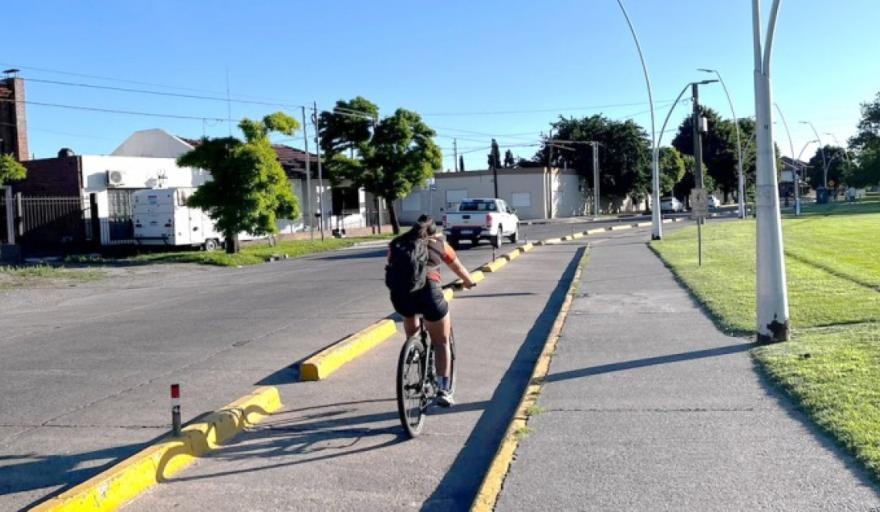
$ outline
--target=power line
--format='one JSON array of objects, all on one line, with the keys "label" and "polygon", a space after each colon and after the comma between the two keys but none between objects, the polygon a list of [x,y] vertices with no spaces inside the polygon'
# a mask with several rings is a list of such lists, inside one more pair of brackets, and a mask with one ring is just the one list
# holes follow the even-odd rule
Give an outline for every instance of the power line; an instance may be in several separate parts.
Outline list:
[{"label": "power line", "polygon": [[[511,115],[516,114],[541,113],[567,111],[592,110],[598,110],[612,108],[618,108],[647,105],[647,102],[635,102],[637,103],[614,104],[576,107],[564,107],[540,109],[522,110],[484,111],[458,112],[445,112],[420,114],[424,117],[457,116],[496,115]],[[661,100],[656,104],[664,103],[669,104],[674,100]]]},{"label": "power line", "polygon": [[26,78],[27,82],[41,83],[46,84],[114,91],[121,92],[144,94],[168,97],[177,97],[182,98],[248,104],[279,107],[294,108],[299,108],[302,106],[276,102],[268,102],[230,98],[177,93],[130,88],[71,82],[31,78]]},{"label": "power line", "polygon": [[226,123],[227,119],[204,116],[192,116],[177,114],[170,114],[146,112],[124,110],[72,105],[38,102],[27,100],[16,100],[0,98],[0,102],[11,103],[20,103],[28,105],[41,106],[66,109],[87,111],[116,114],[129,115],[134,115],[163,118],[192,120],[221,122]]}]

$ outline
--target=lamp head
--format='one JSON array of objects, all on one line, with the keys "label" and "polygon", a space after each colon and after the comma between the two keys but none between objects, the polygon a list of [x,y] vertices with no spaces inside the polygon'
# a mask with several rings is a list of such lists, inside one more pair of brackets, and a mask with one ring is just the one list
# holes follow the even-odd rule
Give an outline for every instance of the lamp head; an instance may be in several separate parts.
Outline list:
[{"label": "lamp head", "polygon": [[701,68],[696,69],[701,72],[712,73],[716,73],[717,71],[713,69]]}]

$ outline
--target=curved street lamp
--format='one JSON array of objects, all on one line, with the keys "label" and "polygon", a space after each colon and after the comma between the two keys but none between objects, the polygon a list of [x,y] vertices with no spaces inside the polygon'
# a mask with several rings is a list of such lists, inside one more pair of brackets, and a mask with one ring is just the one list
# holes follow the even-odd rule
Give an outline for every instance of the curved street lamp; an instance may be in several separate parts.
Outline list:
[{"label": "curved street lamp", "polygon": [[715,74],[722,86],[728,101],[734,121],[736,132],[738,152],[738,202],[739,216],[742,220],[746,217],[744,198],[744,178],[742,162],[743,160],[743,154],[741,141],[739,124],[729,92],[721,76],[719,71],[714,69],[698,68],[699,71]]},{"label": "curved street lamp", "polygon": [[814,133],[815,137],[819,141],[823,163],[823,187],[827,189],[827,180],[828,164],[825,153],[824,146],[815,127],[812,122],[803,120],[798,123],[809,125]]},{"label": "curved street lamp", "polygon": [[652,88],[647,67],[638,37],[622,0],[616,0],[626,20],[638,51],[646,83],[649,100],[651,119],[651,138],[653,146],[652,151],[652,209],[652,240],[658,240],[662,238],[662,224],[659,205],[660,200],[659,185],[659,149],[655,129],[655,113]]}]

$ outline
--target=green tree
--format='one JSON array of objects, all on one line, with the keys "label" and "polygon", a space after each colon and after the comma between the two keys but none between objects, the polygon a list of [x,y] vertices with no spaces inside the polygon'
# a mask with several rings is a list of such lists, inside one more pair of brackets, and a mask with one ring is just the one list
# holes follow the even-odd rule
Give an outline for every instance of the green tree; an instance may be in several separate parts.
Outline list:
[{"label": "green tree", "polygon": [[502,165],[499,146],[494,138],[491,141],[490,152],[487,156],[487,164],[490,169],[496,169],[501,168]]},{"label": "green tree", "polygon": [[568,118],[560,116],[559,120],[553,124],[554,139],[577,142],[573,144],[560,143],[570,147],[562,156],[560,149],[549,146],[546,139],[533,160],[545,166],[550,158],[552,148],[552,160],[550,165],[560,167],[563,158],[568,162],[570,167],[584,177],[591,189],[594,185],[592,167],[592,141],[599,141],[600,189],[602,194],[619,199],[630,196],[637,200],[645,198],[650,190],[650,165],[651,161],[650,142],[643,128],[631,120],[623,121],[610,120],[601,115],[594,115],[586,118]]},{"label": "green tree", "polygon": [[[361,145],[368,142],[372,135],[372,129],[378,121],[379,109],[377,105],[362,97],[359,96],[348,101],[341,100],[337,101],[332,112],[322,112],[320,116],[320,122],[321,135],[320,140],[321,148],[328,156],[348,151],[351,158]],[[327,166],[331,176],[335,174],[332,168],[334,162],[330,161]]]},{"label": "green tree", "polygon": [[683,179],[686,171],[686,167],[685,162],[680,152],[673,147],[663,147],[660,151],[659,159],[660,175],[660,188],[662,196],[666,196],[672,193],[675,185]]},{"label": "green tree", "polygon": [[505,151],[504,162],[504,167],[509,168],[511,168],[515,166],[515,159],[513,154],[511,150],[509,149]]},{"label": "green tree", "polygon": [[[824,185],[824,164],[828,167],[827,179],[829,188],[834,188],[848,182],[846,178],[849,173],[848,164],[848,156],[845,149],[837,146],[826,145],[825,147],[816,150],[815,154],[808,160],[805,176],[809,181],[812,188],[816,189]],[[823,148],[825,160],[823,160]]]},{"label": "green tree", "polygon": [[[722,118],[719,113],[707,107],[700,106],[702,115],[707,118],[707,132],[702,135],[702,146],[704,169],[705,175],[711,176],[724,195],[726,202],[738,189],[738,171],[737,162],[738,154],[735,127],[732,121]],[[687,116],[680,125],[672,144],[677,149],[682,153],[693,156],[694,150],[692,128],[692,116]],[[752,128],[748,134],[741,123],[741,138],[743,142],[745,152],[748,139],[754,132],[752,120]],[[747,160],[746,154],[743,160]]]},{"label": "green tree", "polygon": [[[371,110],[375,105],[359,97],[349,102],[337,102],[337,107],[341,104],[356,106],[364,111],[375,114],[375,120],[365,125],[356,122],[334,123],[329,116],[325,116],[321,124],[320,139],[328,157],[328,171],[335,184],[348,179],[353,185],[384,199],[389,206],[389,214],[394,233],[399,233],[400,227],[393,201],[406,196],[417,185],[423,185],[442,165],[442,153],[432,139],[437,134],[425,124],[417,113],[404,109],[399,109],[391,116],[382,119],[378,119],[378,108]],[[334,117],[350,117],[337,108],[337,113],[330,113]],[[349,126],[345,129],[339,129],[340,126]]]},{"label": "green tree", "polygon": [[[685,167],[685,172],[683,176],[673,187],[673,195],[689,207],[689,200],[692,189],[695,188],[695,161],[693,155],[682,155],[683,162]],[[713,178],[709,175],[704,175],[704,187],[709,190],[715,190],[717,186]]]},{"label": "green tree", "polygon": [[15,158],[12,154],[0,155],[0,186],[4,185],[12,181],[19,181],[25,179],[27,171],[25,167],[19,162]]},{"label": "green tree", "polygon": [[862,151],[858,156],[857,163],[849,169],[849,173],[846,177],[846,184],[859,188],[880,185],[880,143],[875,146],[870,146]]},{"label": "green tree", "polygon": [[211,173],[211,180],[199,187],[188,200],[188,205],[205,210],[225,237],[227,253],[234,253],[240,250],[239,233],[245,231],[258,235],[278,233],[277,222],[279,218],[294,219],[300,216],[299,204],[268,137],[270,132],[279,132],[291,136],[300,125],[294,118],[280,112],[265,116],[261,122],[245,118],[238,124],[245,136],[245,142],[234,137],[214,138],[203,138],[200,144],[192,150],[178,158],[178,165],[205,169]]},{"label": "green tree", "polygon": [[861,104],[862,117],[857,125],[858,133],[849,140],[850,147],[857,152],[867,149],[880,147],[880,92],[878,92],[873,101],[867,102]]}]

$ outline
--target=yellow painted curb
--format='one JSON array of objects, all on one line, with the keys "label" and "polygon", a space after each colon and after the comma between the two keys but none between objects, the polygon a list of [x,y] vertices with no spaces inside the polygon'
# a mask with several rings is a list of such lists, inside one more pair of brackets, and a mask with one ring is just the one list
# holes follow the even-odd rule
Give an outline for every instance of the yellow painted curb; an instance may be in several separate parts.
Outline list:
[{"label": "yellow painted curb", "polygon": [[507,259],[498,258],[484,265],[479,269],[484,272],[496,272],[508,263]]},{"label": "yellow painted curb", "polygon": [[534,248],[534,244],[530,242],[523,245],[518,249],[523,252],[527,252],[533,249]]},{"label": "yellow painted curb", "polygon": [[453,300],[454,296],[454,292],[453,288],[444,288],[443,291],[444,299],[448,302]]},{"label": "yellow painted curb", "polygon": [[562,242],[562,238],[552,238],[550,239],[546,239],[541,241],[536,244],[538,245],[548,245],[560,243]]},{"label": "yellow painted curb", "polygon": [[485,275],[482,270],[477,270],[470,273],[472,283],[478,283],[484,280],[485,279]]},{"label": "yellow painted curb", "polygon": [[587,230],[586,233],[588,235],[603,233],[606,231],[606,228],[595,228],[593,229]]},{"label": "yellow painted curb", "polygon": [[636,223],[636,227],[649,227],[653,225],[653,223],[651,222],[641,222],[637,224]]},{"label": "yellow painted curb", "polygon": [[621,224],[622,225],[617,225],[609,226],[608,229],[610,231],[614,231],[630,229],[633,227],[631,225],[627,225]]},{"label": "yellow painted curb", "polygon": [[396,333],[397,329],[395,322],[389,319],[383,319],[348,337],[309,358],[300,365],[300,381],[314,381],[324,379],[344,365],[373,348]]},{"label": "yellow painted curb", "polygon": [[662,219],[662,223],[670,223],[674,221],[671,219]]},{"label": "yellow painted curb", "polygon": [[509,262],[517,258],[521,255],[521,252],[518,248],[503,255],[502,254],[502,258],[505,258]]},{"label": "yellow painted curb", "polygon": [[[494,508],[519,443],[517,433],[527,425],[529,408],[535,404],[541,388],[541,383],[548,373],[552,355],[555,351],[574,296],[574,291],[582,272],[582,265],[580,265],[571,282],[564,301],[548,336],[541,354],[535,364],[527,389],[526,389],[502,441],[482,482],[476,497],[470,508],[470,512],[491,512]],[[585,250],[581,263],[585,260],[589,252]]]},{"label": "yellow painted curb", "polygon": [[584,237],[584,233],[578,232],[570,236],[570,239],[579,239]]},{"label": "yellow painted curb", "polygon": [[263,387],[217,411],[210,413],[200,422],[187,425],[183,430],[180,438],[168,438],[147,448],[105,471],[30,510],[39,512],[52,511],[111,511],[117,509],[151,487],[168,479],[205,454],[231,438],[249,425],[255,424],[282,406],[277,387]]}]

